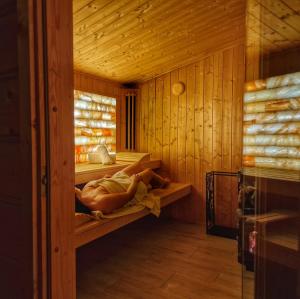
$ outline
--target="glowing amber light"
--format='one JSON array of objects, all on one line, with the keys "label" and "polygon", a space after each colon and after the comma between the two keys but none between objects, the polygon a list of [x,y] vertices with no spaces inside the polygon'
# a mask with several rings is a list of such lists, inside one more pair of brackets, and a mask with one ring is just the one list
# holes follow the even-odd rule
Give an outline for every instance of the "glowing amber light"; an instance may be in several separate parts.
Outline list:
[{"label": "glowing amber light", "polygon": [[112,152],[116,150],[116,99],[114,98],[74,90],[74,118],[75,131],[74,129],[75,137],[75,162],[78,163],[88,162],[88,153],[95,151],[98,145],[103,144],[107,146],[108,150]]},{"label": "glowing amber light", "polygon": [[244,137],[243,162],[244,166],[255,167],[273,168],[291,170],[300,170],[300,72],[289,74],[246,83],[246,91],[244,95]]}]

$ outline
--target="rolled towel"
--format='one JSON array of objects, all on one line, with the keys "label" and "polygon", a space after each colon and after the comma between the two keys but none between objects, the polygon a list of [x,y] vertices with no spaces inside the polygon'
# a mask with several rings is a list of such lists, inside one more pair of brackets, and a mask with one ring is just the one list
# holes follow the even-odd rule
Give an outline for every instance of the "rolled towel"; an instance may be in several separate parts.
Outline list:
[{"label": "rolled towel", "polygon": [[105,145],[99,145],[96,150],[100,155],[102,163],[102,164],[107,165],[113,164],[114,161],[113,160],[110,156],[107,149]]}]

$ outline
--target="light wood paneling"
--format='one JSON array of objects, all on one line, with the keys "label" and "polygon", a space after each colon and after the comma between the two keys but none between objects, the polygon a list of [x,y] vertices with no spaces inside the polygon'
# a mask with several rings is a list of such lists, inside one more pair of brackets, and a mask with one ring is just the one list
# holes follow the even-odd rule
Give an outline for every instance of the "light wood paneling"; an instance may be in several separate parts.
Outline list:
[{"label": "light wood paneling", "polygon": [[[173,215],[192,222],[199,222],[204,221],[205,180],[205,173],[212,170],[221,171],[238,171],[241,165],[242,139],[242,101],[244,78],[244,44],[237,44],[221,51],[218,51],[195,63],[161,76],[153,80],[141,84],[140,113],[140,136],[139,151],[150,152],[153,158],[162,158],[164,172],[169,172],[169,176],[175,181],[191,183],[194,185],[194,194],[191,200],[179,206]],[[233,226],[237,197],[233,190],[236,186],[236,182],[221,181],[221,204],[219,208],[224,214],[229,215],[225,219],[219,218],[219,224]],[[172,94],[171,89],[173,82],[182,81],[186,86],[186,92],[178,97]],[[160,145],[161,127],[160,112],[162,108],[163,114],[163,123],[162,128],[163,146]],[[153,111],[159,112],[159,116],[153,118]],[[163,90],[163,100],[161,101],[161,90]]]},{"label": "light wood paneling", "polygon": [[300,1],[280,0],[248,0],[247,18],[248,20],[248,40],[260,40],[260,49],[264,52],[276,52],[292,48],[299,47],[300,43]]},{"label": "light wood paneling", "polygon": [[249,81],[299,71],[300,35],[300,1],[288,0],[248,0],[246,17],[247,21],[247,31],[246,80]]},{"label": "light wood paneling", "polygon": [[213,49],[220,47],[244,36],[245,1],[238,0],[212,1],[199,1],[195,0],[187,1],[172,0],[166,1],[159,0],[145,1],[133,0],[94,1],[73,0],[74,28],[74,62],[77,70],[122,82],[143,81],[197,61]]},{"label": "light wood paneling", "polygon": [[82,91],[87,92],[98,94],[106,96],[119,98],[121,85],[119,83],[105,79],[85,73],[75,71],[74,74],[74,89]]}]

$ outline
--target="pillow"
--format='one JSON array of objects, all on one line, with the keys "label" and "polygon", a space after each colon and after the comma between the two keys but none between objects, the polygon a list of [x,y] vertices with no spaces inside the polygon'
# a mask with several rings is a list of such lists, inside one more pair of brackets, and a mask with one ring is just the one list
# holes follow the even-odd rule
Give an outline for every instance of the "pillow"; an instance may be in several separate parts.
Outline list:
[{"label": "pillow", "polygon": [[99,154],[100,152],[100,156],[101,158],[102,164],[107,165],[113,164],[113,159],[111,158],[105,145],[99,145],[96,150]]}]

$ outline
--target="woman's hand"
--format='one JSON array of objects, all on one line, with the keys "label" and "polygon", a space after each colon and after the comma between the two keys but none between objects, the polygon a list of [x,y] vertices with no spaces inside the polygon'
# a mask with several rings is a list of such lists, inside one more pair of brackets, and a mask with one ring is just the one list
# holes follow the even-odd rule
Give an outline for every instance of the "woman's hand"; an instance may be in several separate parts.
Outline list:
[{"label": "woman's hand", "polygon": [[140,182],[142,178],[141,177],[140,175],[136,174],[132,176],[132,181],[136,183]]}]

